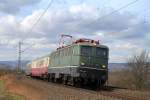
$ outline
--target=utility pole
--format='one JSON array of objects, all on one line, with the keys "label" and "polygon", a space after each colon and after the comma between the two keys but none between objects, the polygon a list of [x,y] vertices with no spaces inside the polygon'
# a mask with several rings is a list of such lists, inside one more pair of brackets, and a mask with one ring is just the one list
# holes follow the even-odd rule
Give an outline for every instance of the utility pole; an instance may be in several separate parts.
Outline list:
[{"label": "utility pole", "polygon": [[23,42],[19,41],[18,50],[18,63],[17,72],[20,73],[21,71],[21,52],[22,54],[21,47],[22,43]]}]

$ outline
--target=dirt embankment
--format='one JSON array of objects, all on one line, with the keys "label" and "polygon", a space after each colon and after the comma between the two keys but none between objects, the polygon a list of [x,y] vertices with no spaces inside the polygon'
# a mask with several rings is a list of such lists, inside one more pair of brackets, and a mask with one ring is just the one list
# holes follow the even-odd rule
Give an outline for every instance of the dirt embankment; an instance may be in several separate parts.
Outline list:
[{"label": "dirt embankment", "polygon": [[[81,89],[73,88],[69,88],[61,85],[57,85],[43,81],[29,78],[24,77],[26,76],[19,77],[13,74],[8,74],[10,75],[5,75],[1,77],[0,78],[0,79],[4,81],[8,92],[9,92],[25,96],[27,99],[28,100],[124,100],[121,98],[116,98],[119,96],[113,96],[113,97],[109,95],[111,92],[105,93],[105,95],[104,95],[99,92],[93,93],[85,91]],[[148,93],[143,93],[135,91],[130,91],[123,89],[117,89],[112,91],[112,93],[114,93],[120,96],[124,95],[123,96],[123,97],[128,96],[134,97],[136,96],[138,98],[142,97],[146,98],[143,100],[149,100],[150,95],[149,91]],[[126,100],[128,99],[123,99]],[[136,99],[139,100],[141,99]]]},{"label": "dirt embankment", "polygon": [[12,75],[6,75],[0,78],[0,79],[4,81],[7,88],[7,91],[21,95],[24,95],[27,99],[28,100],[122,100],[120,99],[104,96],[99,94],[92,94],[85,91],[82,91],[74,89],[68,88],[61,86],[53,85],[53,84],[42,81],[32,79],[24,77],[21,78],[16,76],[17,75],[10,74]]},{"label": "dirt embankment", "polygon": [[28,100],[43,100],[43,96],[44,98],[47,94],[42,88],[34,86],[34,84],[32,84],[32,85],[22,81],[24,81],[23,76],[22,78],[18,77],[14,76],[16,75],[11,74],[9,75],[5,75],[0,77],[0,79],[4,81],[5,83],[5,84],[7,91],[13,93],[25,96],[27,99]]}]

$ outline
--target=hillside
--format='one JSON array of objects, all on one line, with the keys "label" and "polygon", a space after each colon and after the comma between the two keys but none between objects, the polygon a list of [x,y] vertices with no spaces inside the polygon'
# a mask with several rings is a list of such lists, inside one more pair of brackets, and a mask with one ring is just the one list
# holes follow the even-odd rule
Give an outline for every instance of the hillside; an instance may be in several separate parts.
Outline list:
[{"label": "hillside", "polygon": [[[109,70],[111,71],[122,70],[122,69],[127,67],[127,64],[125,63],[109,63]],[[8,66],[7,67],[7,68],[12,69],[16,68],[18,62],[16,61],[0,61],[0,68]],[[26,65],[29,61],[22,61],[22,69],[25,69]]]},{"label": "hillside", "polygon": [[[0,61],[0,68],[14,69],[15,69],[18,63],[17,61]],[[25,69],[26,65],[29,61],[22,61],[22,69]]]}]

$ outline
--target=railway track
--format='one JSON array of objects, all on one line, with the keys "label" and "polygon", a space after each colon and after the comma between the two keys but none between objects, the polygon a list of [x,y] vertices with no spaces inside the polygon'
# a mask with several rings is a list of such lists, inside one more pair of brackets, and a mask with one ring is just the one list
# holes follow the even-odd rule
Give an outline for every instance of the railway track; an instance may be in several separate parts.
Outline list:
[{"label": "railway track", "polygon": [[[133,96],[125,95],[121,93],[116,92],[118,93],[114,92],[109,93],[107,92],[100,92],[101,95],[113,97],[118,98],[124,100],[146,100],[146,99]],[[148,99],[147,98],[147,100],[148,100]]]},{"label": "railway track", "polygon": [[[46,84],[56,87],[63,87],[74,90],[82,92],[84,92],[96,95],[100,95],[110,97],[116,99],[114,98],[121,100],[149,100],[142,97],[131,96],[126,94],[124,94],[121,92],[119,92],[119,89],[115,87],[108,86],[103,89],[99,90],[96,90],[92,88],[84,87],[75,87],[67,85],[65,85],[57,83],[50,82],[46,82],[42,80],[30,78],[32,80],[34,80],[46,83]],[[113,91],[116,90],[118,91]]]},{"label": "railway track", "polygon": [[[67,88],[75,89],[75,90],[84,91],[84,92],[92,93],[92,94],[96,94],[96,95],[103,95],[103,96],[108,96],[113,98],[121,99],[121,100],[147,100],[143,98],[135,97],[135,96],[124,95],[123,93],[121,93],[114,91],[112,89],[115,89],[113,87],[106,87],[109,88],[109,90],[104,90],[102,89],[102,90],[89,90],[89,88],[87,88],[85,89],[85,88],[76,88],[77,87],[67,86],[65,85],[65,87],[67,87]],[[109,90],[112,90],[112,91],[109,91]],[[64,86],[64,85],[61,85]],[[55,84],[54,84],[55,85]],[[58,84],[57,84],[58,85]]]}]

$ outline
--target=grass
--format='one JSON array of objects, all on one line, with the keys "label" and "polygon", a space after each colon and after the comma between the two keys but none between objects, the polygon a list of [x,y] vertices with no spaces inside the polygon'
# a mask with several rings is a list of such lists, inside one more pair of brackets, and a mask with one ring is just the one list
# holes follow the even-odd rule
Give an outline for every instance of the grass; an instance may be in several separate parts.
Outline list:
[{"label": "grass", "polygon": [[[23,77],[18,79],[18,76],[14,74],[10,75],[6,75],[3,79],[3,81],[0,81],[0,100],[27,100],[25,99],[32,100],[122,100],[121,98],[113,97],[105,95],[103,95],[100,93],[92,94],[94,93],[89,93],[85,91],[76,90],[76,89],[69,88],[59,85],[58,86],[50,83],[44,82],[46,81],[41,81],[29,78]],[[124,96],[128,96],[140,98],[142,97],[148,100],[149,100],[150,95],[149,91],[148,93],[146,92],[136,91],[124,89],[114,89],[114,90],[110,92],[119,93]],[[119,85],[115,85],[119,83],[121,87],[122,86],[123,86],[121,82],[123,81],[121,80],[126,80],[127,75],[125,74],[127,73],[118,72],[116,73],[112,73],[108,74],[111,76],[109,78],[111,79],[109,83],[112,83],[113,86],[117,86]],[[7,85],[7,89],[6,91],[5,85]],[[11,89],[11,93],[7,91]],[[126,76],[125,78],[123,77]],[[139,98],[138,100],[140,100]],[[7,84],[8,83],[10,84]]]},{"label": "grass", "polygon": [[1,80],[0,81],[0,100],[26,100],[26,98],[24,96],[18,95],[11,93],[7,92],[5,88],[4,82]]},{"label": "grass", "polygon": [[4,83],[1,79],[0,82],[0,93],[3,93],[5,89],[4,87]]}]

